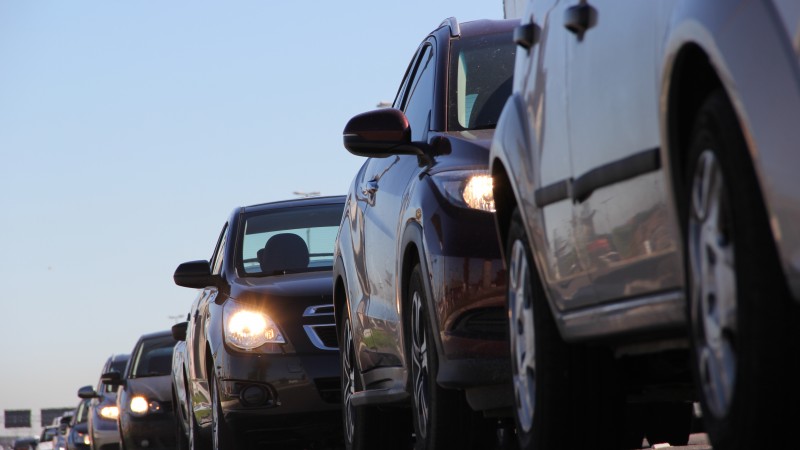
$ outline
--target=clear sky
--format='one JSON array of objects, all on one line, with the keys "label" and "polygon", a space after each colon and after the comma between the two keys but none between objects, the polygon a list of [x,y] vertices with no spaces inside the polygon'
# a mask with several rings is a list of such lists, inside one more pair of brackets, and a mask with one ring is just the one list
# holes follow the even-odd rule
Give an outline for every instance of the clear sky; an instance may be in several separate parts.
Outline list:
[{"label": "clear sky", "polygon": [[374,108],[379,101],[392,99],[409,60],[424,36],[450,15],[465,20],[503,17],[502,0],[306,1],[249,0],[217,1],[0,0],[0,281],[0,410],[74,406],[78,387],[96,383],[105,359],[112,353],[129,353],[139,335],[168,328],[187,312],[196,292],[172,284],[172,273],[179,262],[209,258],[219,231],[233,207],[294,197],[292,191],[318,191],[325,195],[343,194],[363,160],[348,153],[341,145],[341,131],[349,117]]}]

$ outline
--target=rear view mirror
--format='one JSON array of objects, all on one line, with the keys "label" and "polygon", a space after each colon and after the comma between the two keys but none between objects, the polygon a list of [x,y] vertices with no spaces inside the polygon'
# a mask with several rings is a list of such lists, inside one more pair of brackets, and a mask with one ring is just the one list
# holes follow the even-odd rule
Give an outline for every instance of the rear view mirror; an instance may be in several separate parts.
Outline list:
[{"label": "rear view mirror", "polygon": [[172,326],[171,330],[173,338],[177,341],[186,341],[186,335],[188,326],[188,322],[182,322]]},{"label": "rear view mirror", "polygon": [[81,387],[78,391],[78,397],[82,399],[89,399],[98,398],[99,396],[94,390],[91,386],[83,386],[85,387]]},{"label": "rear view mirror", "polygon": [[120,386],[124,384],[125,380],[121,376],[120,372],[109,372],[101,375],[101,381],[105,384],[112,386]]},{"label": "rear view mirror", "polygon": [[344,146],[349,152],[358,156],[371,157],[385,157],[393,155],[420,155],[425,154],[421,148],[411,142],[411,130],[407,119],[402,111],[391,108],[384,108],[360,114],[350,119],[343,132]]},{"label": "rear view mirror", "polygon": [[216,281],[215,277],[211,274],[209,262],[205,260],[198,260],[183,263],[178,266],[173,275],[174,282],[179,286],[193,288],[203,288],[215,285]]}]

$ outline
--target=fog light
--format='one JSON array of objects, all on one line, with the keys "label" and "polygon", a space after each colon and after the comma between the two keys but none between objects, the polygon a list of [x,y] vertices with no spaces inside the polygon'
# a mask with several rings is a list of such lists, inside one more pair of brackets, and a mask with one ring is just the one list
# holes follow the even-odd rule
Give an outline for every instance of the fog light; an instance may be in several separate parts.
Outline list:
[{"label": "fog light", "polygon": [[240,394],[240,399],[243,404],[247,406],[261,406],[270,403],[271,397],[270,393],[263,386],[255,385],[249,385],[242,390]]}]

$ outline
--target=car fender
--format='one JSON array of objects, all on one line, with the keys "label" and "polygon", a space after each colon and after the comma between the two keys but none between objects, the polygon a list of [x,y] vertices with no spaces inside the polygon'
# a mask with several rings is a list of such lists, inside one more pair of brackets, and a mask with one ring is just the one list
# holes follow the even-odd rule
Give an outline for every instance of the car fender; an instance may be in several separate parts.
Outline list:
[{"label": "car fender", "polygon": [[[764,203],[783,268],[794,298],[800,301],[800,229],[794,225],[800,218],[800,202],[796,201],[800,186],[800,179],[793,174],[800,165],[800,155],[794,147],[800,139],[800,129],[795,123],[800,114],[800,70],[797,53],[774,5],[770,2],[743,0],[736,2],[696,2],[685,0],[678,3],[672,12],[665,40],[662,63],[660,116],[662,137],[662,161],[668,180],[673,181],[669,150],[676,147],[677,143],[670,142],[669,103],[672,78],[680,52],[690,45],[698,46],[707,56],[735,110],[749,149],[754,170],[762,191]],[[759,30],[758,32],[742,34],[741,29]],[[770,70],[753,70],[754,66],[766,67]]]}]

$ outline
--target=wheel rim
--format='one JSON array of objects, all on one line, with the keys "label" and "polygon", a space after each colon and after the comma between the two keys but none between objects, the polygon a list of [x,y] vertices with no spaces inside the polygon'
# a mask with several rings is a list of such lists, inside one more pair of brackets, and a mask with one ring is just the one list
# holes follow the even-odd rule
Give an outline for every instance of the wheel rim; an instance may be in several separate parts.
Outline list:
[{"label": "wheel rim", "polygon": [[532,429],[535,406],[536,385],[535,380],[535,342],[531,286],[531,280],[529,272],[529,263],[525,246],[522,241],[516,240],[513,245],[509,267],[508,299],[510,335],[510,341],[512,353],[512,372],[516,412],[519,425],[525,433]]},{"label": "wheel rim", "polygon": [[343,324],[343,330],[345,334],[343,341],[344,347],[342,350],[342,362],[343,378],[342,376],[343,387],[342,391],[344,396],[343,403],[346,439],[348,443],[352,443],[355,426],[355,410],[352,402],[352,398],[355,391],[355,368],[354,361],[355,357],[351,330],[349,324],[349,320]]},{"label": "wheel rim", "polygon": [[721,417],[726,415],[731,405],[736,377],[737,296],[735,265],[735,250],[731,234],[732,224],[726,193],[726,187],[718,161],[711,150],[706,150],[700,156],[693,180],[691,195],[691,211],[688,230],[688,247],[690,262],[690,295],[693,333],[695,340],[696,362],[705,402],[715,416]]},{"label": "wheel rim", "polygon": [[421,295],[417,290],[412,295],[412,328],[411,332],[412,336],[412,369],[414,393],[414,399],[416,408],[415,417],[418,427],[420,438],[424,439],[426,437],[429,418],[429,375],[428,352],[428,345],[425,320],[422,309],[423,307]]},{"label": "wheel rim", "polygon": [[220,437],[221,427],[221,419],[219,412],[220,406],[219,393],[215,376],[211,378],[212,400],[212,423],[213,447],[215,450],[219,450],[221,441]]}]

